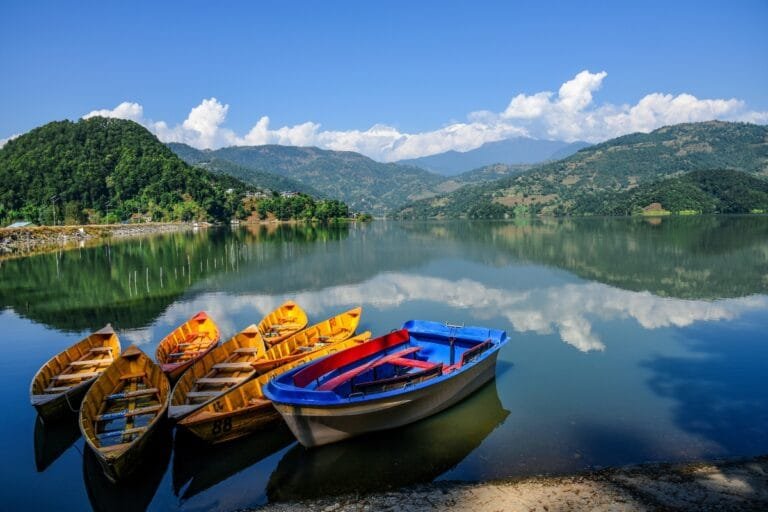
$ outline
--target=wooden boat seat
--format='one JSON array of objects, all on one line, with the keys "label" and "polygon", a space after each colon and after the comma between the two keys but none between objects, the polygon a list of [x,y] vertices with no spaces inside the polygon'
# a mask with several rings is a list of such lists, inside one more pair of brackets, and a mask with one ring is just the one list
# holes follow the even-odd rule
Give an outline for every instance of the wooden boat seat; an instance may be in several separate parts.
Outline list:
[{"label": "wooden boat seat", "polygon": [[80,360],[72,361],[69,365],[74,367],[99,366],[108,366],[113,362],[113,358],[107,358],[103,359]]},{"label": "wooden boat seat", "polygon": [[170,358],[179,358],[185,356],[195,356],[203,353],[207,350],[198,350],[196,351],[185,351],[172,353],[168,354],[169,359]]},{"label": "wooden boat seat", "polygon": [[353,391],[366,393],[374,389],[383,390],[397,386],[404,385],[415,382],[420,382],[427,379],[439,376],[443,373],[443,363],[432,364],[432,367],[418,372],[404,374],[399,376],[356,384],[353,387]]},{"label": "wooden boat seat", "polygon": [[245,347],[242,348],[234,349],[234,353],[246,354],[246,353],[250,354],[257,353],[261,350],[259,348]]},{"label": "wooden boat seat", "polygon": [[254,406],[263,406],[268,404],[271,403],[269,400],[256,398],[253,398],[249,399],[248,404]]},{"label": "wooden boat seat", "polygon": [[157,394],[160,390],[157,388],[148,388],[129,392],[125,392],[113,394],[106,397],[106,400],[114,400],[127,399],[147,395]]},{"label": "wooden boat seat", "polygon": [[201,378],[196,381],[197,384],[227,385],[231,385],[238,384],[244,381],[247,377],[221,377],[219,378]]},{"label": "wooden boat seat", "polygon": [[147,430],[148,426],[139,427],[122,430],[117,430],[104,433],[97,434],[99,439],[105,439],[107,438],[137,434]]},{"label": "wooden boat seat", "polygon": [[252,371],[253,369],[250,363],[244,362],[236,362],[232,363],[220,363],[213,365],[212,369],[223,370],[235,370]]},{"label": "wooden boat seat", "polygon": [[49,387],[45,389],[46,394],[47,393],[59,393],[67,391],[72,388],[72,384],[67,386],[53,387]]},{"label": "wooden boat seat", "polygon": [[113,348],[109,347],[95,347],[90,349],[89,348],[88,352],[95,353],[111,353]]},{"label": "wooden boat seat", "polygon": [[193,392],[189,392],[186,394],[186,398],[208,398],[216,396],[221,392],[218,391],[197,391]]},{"label": "wooden boat seat", "polygon": [[397,358],[389,361],[389,363],[394,365],[408,367],[413,368],[428,369],[432,369],[440,363],[432,363],[428,361],[423,361],[415,359],[405,358]]},{"label": "wooden boat seat", "polygon": [[120,378],[121,381],[137,379],[138,378],[142,378],[146,376],[146,372],[141,371],[143,372],[138,372],[121,375]]},{"label": "wooden boat seat", "polygon": [[60,381],[75,380],[90,379],[94,377],[98,377],[102,372],[89,372],[87,373],[62,374],[61,374],[54,377],[54,380]]},{"label": "wooden boat seat", "polygon": [[120,418],[124,418],[136,416],[153,413],[159,411],[162,407],[162,405],[154,405],[145,407],[137,408],[131,411],[126,410],[103,414],[96,417],[96,421],[109,421]]},{"label": "wooden boat seat", "polygon": [[330,379],[317,387],[317,391],[331,391],[361,374],[369,370],[382,365],[390,363],[392,360],[396,360],[417,352],[421,350],[421,347],[410,347],[393,354],[387,355],[355,368],[353,368],[335,377]]}]

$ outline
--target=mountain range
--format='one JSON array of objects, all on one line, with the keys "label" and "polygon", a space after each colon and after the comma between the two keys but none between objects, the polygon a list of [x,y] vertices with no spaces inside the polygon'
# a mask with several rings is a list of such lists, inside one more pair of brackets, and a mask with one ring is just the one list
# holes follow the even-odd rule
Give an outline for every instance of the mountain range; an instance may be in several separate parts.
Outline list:
[{"label": "mountain range", "polygon": [[[768,127],[754,124],[712,121],[701,123],[690,123],[664,127],[648,133],[636,133],[616,138],[581,150],[565,159],[533,167],[529,170],[486,183],[464,187],[455,192],[411,203],[398,212],[399,217],[467,217],[494,218],[512,215],[537,214],[569,215],[574,214],[599,214],[611,210],[610,202],[617,200],[615,194],[692,171],[727,170],[741,171],[762,179],[768,177]],[[737,175],[730,174],[724,179],[741,181]]]},{"label": "mountain range", "polygon": [[464,152],[450,151],[429,156],[399,161],[400,164],[417,166],[444,176],[455,176],[476,169],[494,164],[530,164],[539,163],[550,160],[558,160],[569,156],[581,149],[588,147],[589,143],[579,141],[570,143],[562,141],[533,139],[528,137],[517,137],[508,139],[486,143],[475,149]]}]

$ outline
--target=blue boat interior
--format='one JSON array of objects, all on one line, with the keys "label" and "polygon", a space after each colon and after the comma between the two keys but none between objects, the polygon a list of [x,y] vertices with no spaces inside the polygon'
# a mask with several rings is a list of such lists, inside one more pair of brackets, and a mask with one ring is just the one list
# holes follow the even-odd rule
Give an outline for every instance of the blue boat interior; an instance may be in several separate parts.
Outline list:
[{"label": "blue boat interior", "polygon": [[460,369],[490,349],[506,340],[506,332],[484,328],[448,326],[439,322],[409,321],[401,329],[344,352],[290,372],[277,378],[272,391],[288,391],[283,385],[294,389],[297,393],[287,393],[298,397],[308,398],[312,395],[324,395],[331,393],[338,398],[350,398],[401,389],[407,386],[445,375]]}]

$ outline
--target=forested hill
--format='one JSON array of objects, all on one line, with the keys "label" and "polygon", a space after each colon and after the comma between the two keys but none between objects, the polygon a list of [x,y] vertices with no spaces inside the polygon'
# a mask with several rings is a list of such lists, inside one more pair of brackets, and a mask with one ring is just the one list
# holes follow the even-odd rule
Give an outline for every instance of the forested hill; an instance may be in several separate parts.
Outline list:
[{"label": "forested hill", "polygon": [[583,149],[566,159],[536,167],[526,172],[481,185],[465,187],[454,193],[413,203],[398,212],[401,217],[451,217],[498,218],[507,215],[546,214],[565,215],[583,213],[599,213],[585,210],[585,205],[599,203],[606,193],[619,193],[647,183],[693,171],[704,170],[737,170],[761,177],[768,177],[768,127],[753,124],[713,121],[702,123],[690,123],[661,128],[650,133],[637,133],[621,137]]},{"label": "forested hill", "polygon": [[260,189],[266,189],[278,192],[300,192],[314,196],[320,197],[324,195],[307,184],[273,173],[259,169],[246,167],[230,161],[213,156],[211,151],[200,150],[183,143],[167,143],[169,148],[188,164],[203,168],[215,174],[226,174],[237,178]]},{"label": "forested hill", "polygon": [[[349,204],[353,209],[381,214],[401,206],[409,201],[433,195],[437,192],[455,189],[455,184],[447,189],[441,189],[444,178],[419,168],[406,165],[380,163],[358,153],[326,150],[310,147],[263,145],[265,146],[230,147],[199,152],[206,161],[227,161],[251,172],[266,172],[298,182],[315,190],[325,196],[340,199]],[[194,157],[193,148],[171,145],[172,149],[189,161]],[[256,183],[256,178],[251,179],[246,172],[236,175],[247,182]]]},{"label": "forested hill", "polygon": [[[8,142],[0,151],[0,220],[26,219],[34,222],[51,223],[55,207],[59,223],[66,218],[70,223],[100,222],[108,212],[112,221],[122,220],[134,213],[146,214],[158,220],[226,219],[235,211],[245,184],[229,176],[219,178],[204,170],[187,165],[145,128],[132,121],[96,117],[85,120],[51,122]],[[236,189],[234,193],[225,193],[230,188]]]},{"label": "forested hill", "polygon": [[659,180],[641,185],[628,191],[616,193],[610,192],[584,198],[574,206],[575,213],[606,215],[628,215],[642,213],[645,209],[647,213],[749,213],[768,213],[768,180],[755,177],[741,171],[723,170],[694,171],[678,176]]}]

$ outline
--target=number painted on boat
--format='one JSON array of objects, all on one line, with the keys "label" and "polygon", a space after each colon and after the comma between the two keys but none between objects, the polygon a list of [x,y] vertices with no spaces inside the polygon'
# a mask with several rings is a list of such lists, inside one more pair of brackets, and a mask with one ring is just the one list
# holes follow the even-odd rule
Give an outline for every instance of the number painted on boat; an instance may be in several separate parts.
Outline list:
[{"label": "number painted on boat", "polygon": [[232,423],[231,418],[226,418],[223,420],[214,420],[213,425],[212,431],[213,435],[219,435],[223,433],[226,433],[230,431],[232,427]]}]

